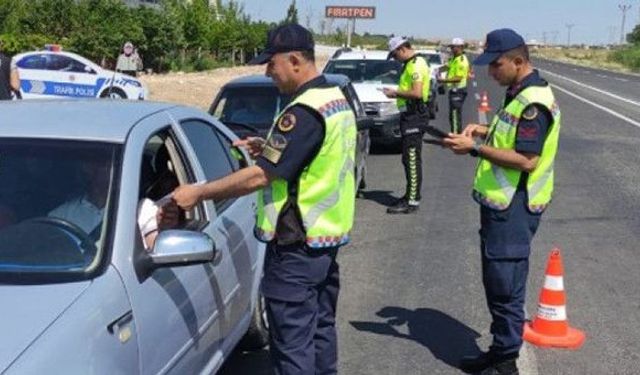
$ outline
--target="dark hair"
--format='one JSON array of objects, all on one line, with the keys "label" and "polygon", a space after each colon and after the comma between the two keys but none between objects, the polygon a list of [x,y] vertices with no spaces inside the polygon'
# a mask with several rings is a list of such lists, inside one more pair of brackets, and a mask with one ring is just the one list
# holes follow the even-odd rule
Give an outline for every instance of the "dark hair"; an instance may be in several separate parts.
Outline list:
[{"label": "dark hair", "polygon": [[310,62],[315,62],[315,54],[313,50],[302,50],[304,51],[299,51],[304,59]]},{"label": "dark hair", "polygon": [[530,61],[529,51],[528,46],[525,44],[510,50],[504,53],[504,56],[509,57],[507,58],[513,59],[517,57],[522,57],[526,62]]}]

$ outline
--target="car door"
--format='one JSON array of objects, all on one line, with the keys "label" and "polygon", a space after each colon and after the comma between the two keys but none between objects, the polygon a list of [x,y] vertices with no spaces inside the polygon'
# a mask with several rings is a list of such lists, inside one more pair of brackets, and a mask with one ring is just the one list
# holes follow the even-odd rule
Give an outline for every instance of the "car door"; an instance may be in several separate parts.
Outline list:
[{"label": "car door", "polygon": [[[222,327],[225,321],[224,297],[230,293],[226,284],[217,284],[219,258],[205,264],[170,266],[148,271],[149,255],[153,250],[144,248],[137,220],[139,203],[145,198],[156,201],[171,193],[177,184],[194,183],[200,178],[194,170],[193,162],[177,137],[173,119],[163,111],[140,121],[129,135],[125,150],[117,221],[118,225],[112,262],[119,270],[131,302],[133,317],[136,323],[139,346],[140,374],[193,374],[202,372],[212,361],[223,361],[219,351],[223,336]],[[206,230],[210,219],[201,203],[190,211],[185,213],[177,229],[200,231]],[[221,250],[220,255],[223,259],[229,256]]]},{"label": "car door", "polygon": [[[205,230],[212,237],[221,256],[216,275],[223,292],[224,310],[222,332],[226,339],[235,340],[241,333],[239,323],[251,314],[251,301],[255,299],[261,269],[259,269],[260,245],[253,234],[256,204],[254,195],[242,197],[207,201],[205,207],[211,218],[210,224]],[[202,171],[207,181],[215,180],[228,175],[245,166],[246,162],[243,154],[237,151],[233,152],[230,138],[217,129],[213,123],[204,118],[191,118],[180,122],[180,127],[186,139],[197,158]]]},{"label": "car door", "polygon": [[45,81],[47,77],[47,72],[46,67],[48,58],[48,54],[40,53],[31,54],[21,57],[16,63],[20,79],[20,89],[22,98],[25,99],[42,98],[46,97],[45,90]]},{"label": "car door", "polygon": [[44,69],[34,69],[31,75],[33,77],[22,85],[23,91],[36,95],[63,97],[74,97],[78,98],[89,97],[96,97],[97,93],[96,89],[97,73],[90,67],[76,59],[68,55],[53,53],[40,55],[45,60]]},{"label": "car door", "polygon": [[342,90],[351,106],[355,115],[358,132],[357,136],[356,155],[356,189],[364,187],[364,177],[366,173],[366,158],[369,152],[370,145],[369,130],[373,123],[373,119],[367,116],[363,106],[359,99],[355,90],[349,81],[342,86]]}]

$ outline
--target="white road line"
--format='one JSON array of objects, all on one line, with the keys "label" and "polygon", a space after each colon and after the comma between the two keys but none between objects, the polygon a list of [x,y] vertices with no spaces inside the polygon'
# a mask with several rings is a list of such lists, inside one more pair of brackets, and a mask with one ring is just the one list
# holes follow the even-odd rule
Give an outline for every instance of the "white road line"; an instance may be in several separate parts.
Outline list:
[{"label": "white road line", "polygon": [[613,78],[619,81],[626,82],[627,82],[630,80],[622,78],[615,77]]},{"label": "white road line", "polygon": [[528,343],[524,343],[520,351],[520,355],[517,361],[520,372],[520,374],[525,375],[536,375],[540,372],[538,372],[537,362],[535,354]]},{"label": "white road line", "polygon": [[607,78],[608,76],[604,74],[597,74],[597,76],[603,78]]},{"label": "white road line", "polygon": [[566,89],[555,84],[550,84],[555,88],[575,98],[593,106],[606,112],[633,125],[640,128],[640,122],[637,121],[621,114],[606,107],[589,100],[574,93]]},{"label": "white road line", "polygon": [[616,95],[604,90],[594,87],[572,79],[563,76],[543,69],[538,69],[543,71],[547,74],[560,78],[573,83],[580,86],[587,88],[600,93],[621,101],[638,106],[640,106],[640,102],[639,102],[626,98]]},{"label": "white road line", "polygon": [[479,93],[475,93],[475,98],[476,100],[480,100],[480,94]]}]

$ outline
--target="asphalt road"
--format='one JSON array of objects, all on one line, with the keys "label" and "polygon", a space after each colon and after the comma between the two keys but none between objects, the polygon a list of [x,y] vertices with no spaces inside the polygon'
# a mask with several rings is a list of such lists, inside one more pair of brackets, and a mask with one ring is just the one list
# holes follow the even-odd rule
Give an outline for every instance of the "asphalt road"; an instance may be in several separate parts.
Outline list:
[{"label": "asphalt road", "polygon": [[[338,315],[341,374],[458,374],[457,364],[461,356],[476,353],[489,344],[489,315],[485,305],[481,282],[478,242],[478,208],[470,196],[475,160],[467,156],[457,156],[437,146],[425,145],[423,151],[424,168],[423,203],[418,214],[403,216],[386,215],[385,208],[405,185],[399,155],[375,149],[368,159],[368,187],[357,203],[357,214],[352,243],[340,251],[342,285]],[[638,251],[640,240],[640,156],[640,104],[639,78],[554,63],[538,62],[545,76],[553,85],[563,115],[560,149],[556,162],[556,189],[553,203],[544,215],[533,245],[526,310],[534,316],[549,250],[557,246],[562,250],[570,324],[587,332],[584,347],[576,351],[541,349],[526,344],[519,362],[522,374],[640,374],[640,258]],[[476,69],[476,80],[465,105],[464,119],[468,122],[477,120],[475,92],[488,91],[492,108],[498,107],[505,91],[487,78],[486,69]],[[222,374],[269,374],[267,351],[256,353],[234,353]],[[434,125],[447,130],[445,97],[439,97],[441,111]]]}]

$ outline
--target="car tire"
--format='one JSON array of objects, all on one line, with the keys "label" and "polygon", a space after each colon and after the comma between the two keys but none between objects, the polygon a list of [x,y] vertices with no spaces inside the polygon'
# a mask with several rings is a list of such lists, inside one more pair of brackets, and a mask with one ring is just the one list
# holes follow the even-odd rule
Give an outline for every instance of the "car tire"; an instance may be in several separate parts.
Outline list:
[{"label": "car tire", "polygon": [[125,92],[119,88],[115,87],[114,87],[110,89],[108,88],[103,91],[100,96],[101,98],[122,99],[127,99],[127,96]]},{"label": "car tire", "polygon": [[269,340],[268,323],[266,315],[266,302],[263,296],[260,294],[252,315],[250,325],[244,336],[239,343],[239,347],[243,350],[253,351],[262,349],[267,345]]}]

